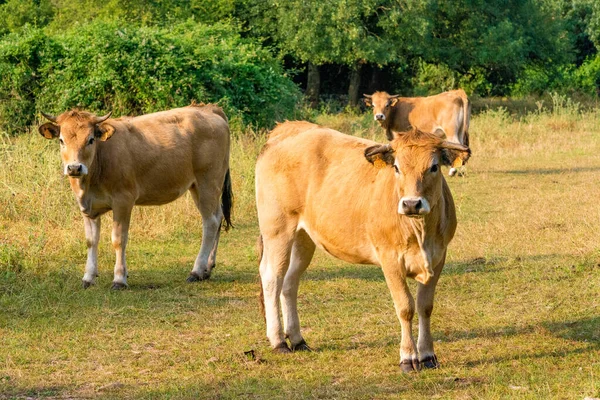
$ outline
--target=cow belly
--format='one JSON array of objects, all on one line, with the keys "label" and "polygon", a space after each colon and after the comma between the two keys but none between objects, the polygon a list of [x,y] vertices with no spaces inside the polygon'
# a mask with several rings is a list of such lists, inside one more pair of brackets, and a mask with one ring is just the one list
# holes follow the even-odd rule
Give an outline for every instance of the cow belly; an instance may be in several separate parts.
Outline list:
[{"label": "cow belly", "polygon": [[169,203],[174,201],[180,197],[188,190],[191,185],[188,185],[184,187],[174,188],[165,188],[161,190],[151,191],[146,191],[137,198],[136,205],[161,205]]},{"label": "cow belly", "polygon": [[336,240],[334,232],[328,232],[324,229],[316,229],[309,227],[306,221],[300,220],[297,230],[304,230],[315,244],[320,249],[336,258],[350,263],[359,264],[379,264],[373,257],[372,246],[363,244],[356,242],[351,243],[347,240],[342,241]]}]

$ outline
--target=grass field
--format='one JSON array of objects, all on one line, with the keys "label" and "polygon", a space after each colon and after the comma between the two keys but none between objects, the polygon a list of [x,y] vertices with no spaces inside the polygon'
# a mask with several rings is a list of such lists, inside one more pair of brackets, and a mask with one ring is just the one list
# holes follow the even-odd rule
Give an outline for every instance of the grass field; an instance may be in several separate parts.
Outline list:
[{"label": "grass field", "polygon": [[[465,177],[449,179],[457,208],[459,224],[437,292],[432,329],[442,369],[403,375],[398,366],[400,329],[382,273],[377,267],[346,264],[318,252],[300,286],[299,305],[304,337],[316,352],[277,356],[269,350],[257,301],[258,271],[254,245],[258,233],[253,195],[253,165],[264,135],[237,132],[232,151],[232,170],[236,200],[233,231],[222,235],[217,266],[210,281],[194,284],[184,283],[200,245],[201,222],[189,195],[162,208],[136,208],[128,246],[129,290],[110,292],[114,256],[110,244],[110,215],[104,217],[97,285],[87,290],[80,289],[86,255],[82,221],[65,178],[61,176],[57,143],[44,140],[37,133],[0,141],[0,398],[172,398],[393,399],[399,398],[504,399],[581,399],[600,395],[600,112],[580,112],[576,105],[564,103],[550,111],[535,112],[515,119],[502,109],[474,115],[470,128],[473,154]],[[368,115],[320,115],[316,121],[348,133],[384,140]]]}]

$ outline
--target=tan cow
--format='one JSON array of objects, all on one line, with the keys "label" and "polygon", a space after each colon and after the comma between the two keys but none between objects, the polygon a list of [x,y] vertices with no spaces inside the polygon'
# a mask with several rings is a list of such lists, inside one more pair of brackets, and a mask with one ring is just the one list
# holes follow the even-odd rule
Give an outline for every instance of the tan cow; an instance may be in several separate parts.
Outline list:
[{"label": "tan cow", "polygon": [[97,260],[101,215],[112,209],[113,215],[112,242],[116,255],[112,289],[121,289],[127,287],[127,271],[125,255],[131,213],[134,205],[160,205],[174,201],[189,190],[200,212],[203,222],[202,246],[187,281],[207,279],[214,267],[221,224],[224,218],[226,230],[231,224],[232,191],[229,169],[230,136],[227,119],[221,108],[213,105],[193,105],[186,107],[130,118],[109,119],[110,113],[100,118],[84,111],[72,110],[57,116],[43,115],[52,122],[41,125],[38,130],[46,139],[58,139],[64,170],[83,215],[88,252],[83,284],[85,289],[94,283],[97,273]]},{"label": "tan cow", "polygon": [[[449,165],[457,157],[469,158],[469,148],[444,140],[435,135],[416,130],[397,137],[389,144],[381,144],[347,135],[306,122],[287,122],[275,127],[256,164],[256,195],[260,233],[260,272],[268,338],[275,351],[284,352],[309,349],[301,334],[297,306],[299,279],[310,263],[316,247],[344,261],[360,264],[373,264],[381,266],[400,321],[402,333],[400,355],[402,371],[437,367],[430,327],[434,291],[445,261],[447,247],[456,229],[455,209],[451,193],[440,170],[440,165]],[[416,308],[419,315],[419,338],[416,346],[410,329],[415,306],[406,281],[407,276],[418,281]],[[283,313],[283,330],[279,318],[280,300]]]},{"label": "tan cow", "polygon": [[[408,98],[397,95],[390,95],[385,92],[376,92],[372,95],[364,94],[366,106],[373,107],[374,118],[385,129],[388,140],[392,140],[395,134],[407,131],[413,128],[428,132],[435,132],[441,130],[449,141],[469,146],[469,138],[468,133],[471,109],[471,104],[464,90],[460,89],[441,93],[433,96]],[[452,176],[457,172],[457,168],[463,165],[465,160],[458,158],[451,167],[448,175]]]}]

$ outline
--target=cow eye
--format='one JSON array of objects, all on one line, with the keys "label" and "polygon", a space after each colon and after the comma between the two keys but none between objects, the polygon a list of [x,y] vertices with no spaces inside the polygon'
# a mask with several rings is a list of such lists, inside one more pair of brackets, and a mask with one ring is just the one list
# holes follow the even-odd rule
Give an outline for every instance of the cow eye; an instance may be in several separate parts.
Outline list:
[{"label": "cow eye", "polygon": [[62,138],[59,138],[59,142],[62,147],[64,144],[64,142]]},{"label": "cow eye", "polygon": [[88,140],[88,145],[92,145],[94,143],[95,139],[93,137]]},{"label": "cow eye", "polygon": [[438,164],[434,164],[432,167],[431,165],[430,172],[434,173],[438,171],[439,167]]},{"label": "cow eye", "polygon": [[394,164],[393,166],[395,170],[395,171],[398,175],[400,172],[397,166],[397,165]]}]

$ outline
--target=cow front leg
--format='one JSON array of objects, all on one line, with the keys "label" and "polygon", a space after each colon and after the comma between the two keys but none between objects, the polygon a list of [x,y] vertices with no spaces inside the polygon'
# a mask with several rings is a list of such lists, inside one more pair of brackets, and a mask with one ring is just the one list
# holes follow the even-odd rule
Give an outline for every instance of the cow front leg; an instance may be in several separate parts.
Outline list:
[{"label": "cow front leg", "polygon": [[444,264],[444,259],[441,263],[435,270],[434,277],[425,285],[418,283],[417,292],[417,309],[419,321],[418,346],[419,356],[419,363],[424,368],[439,368],[439,363],[435,354],[433,340],[430,327],[430,318],[433,310],[435,289]]},{"label": "cow front leg", "polygon": [[85,233],[87,248],[87,259],[82,283],[84,289],[85,289],[94,284],[95,280],[98,275],[98,271],[97,267],[98,263],[98,248],[101,226],[101,219],[99,216],[95,219],[90,218],[85,215],[83,215]]},{"label": "cow front leg", "polygon": [[409,290],[404,273],[399,267],[385,267],[384,265],[383,270],[385,278],[393,299],[395,308],[401,327],[400,365],[402,371],[405,372],[417,371],[419,369],[418,354],[412,332],[412,321],[415,310],[414,300]]},{"label": "cow front leg", "polygon": [[114,270],[114,277],[111,289],[116,290],[127,288],[127,269],[125,252],[128,239],[128,232],[133,204],[128,204],[113,208],[113,228],[111,237],[113,248],[116,254],[116,258]]}]

